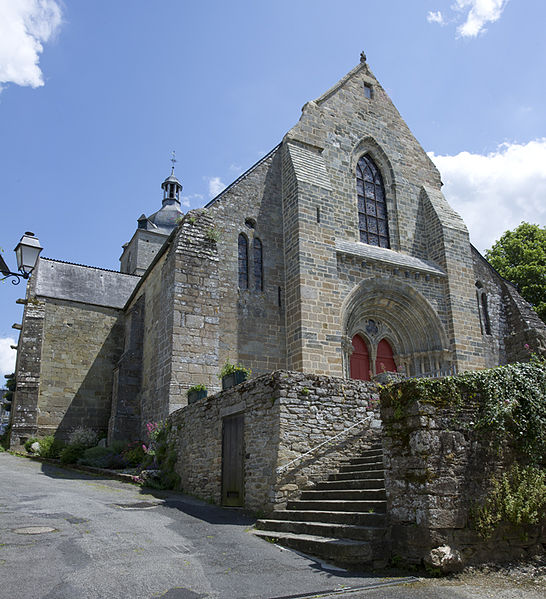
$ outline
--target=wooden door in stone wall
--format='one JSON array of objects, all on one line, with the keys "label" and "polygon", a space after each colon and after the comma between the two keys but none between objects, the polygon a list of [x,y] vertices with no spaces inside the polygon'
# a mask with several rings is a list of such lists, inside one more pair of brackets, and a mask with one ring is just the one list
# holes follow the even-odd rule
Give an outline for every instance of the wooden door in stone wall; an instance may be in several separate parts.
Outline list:
[{"label": "wooden door in stone wall", "polygon": [[350,378],[361,380],[370,380],[370,369],[369,354],[367,346],[364,340],[359,335],[355,335],[352,340],[353,351],[350,357]]},{"label": "wooden door in stone wall", "polygon": [[229,506],[244,506],[244,418],[243,414],[238,414],[223,418],[222,459],[222,505]]},{"label": "wooden door in stone wall", "polygon": [[377,355],[376,359],[375,370],[376,374],[379,374],[383,372],[396,372],[396,367],[393,356],[393,351],[390,345],[387,340],[384,339],[379,342],[377,349]]}]

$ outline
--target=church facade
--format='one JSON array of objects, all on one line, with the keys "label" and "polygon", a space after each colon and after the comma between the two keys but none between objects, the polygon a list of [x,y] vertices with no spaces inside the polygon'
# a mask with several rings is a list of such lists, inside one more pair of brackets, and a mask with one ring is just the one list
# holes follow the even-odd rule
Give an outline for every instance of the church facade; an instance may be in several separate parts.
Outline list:
[{"label": "church facade", "polygon": [[12,445],[16,445],[30,436],[66,432],[80,423],[109,433],[109,439],[141,438],[146,421],[165,419],[168,414],[186,405],[186,390],[199,382],[212,391],[219,390],[218,374],[226,360],[251,368],[254,376],[280,369],[364,380],[393,369],[408,376],[434,376],[490,367],[527,358],[525,344],[537,351],[546,350],[546,327],[512,285],[503,280],[470,243],[466,225],[441,194],[441,177],[362,58],[361,63],[318,99],[307,103],[297,124],[284,136],[283,141],[203,208],[182,214],[180,207],[181,184],[173,173],[163,182],[163,207],[149,217],[141,216],[134,236],[123,248],[120,273],[43,258],[28,285],[18,350],[17,389],[13,410]]}]

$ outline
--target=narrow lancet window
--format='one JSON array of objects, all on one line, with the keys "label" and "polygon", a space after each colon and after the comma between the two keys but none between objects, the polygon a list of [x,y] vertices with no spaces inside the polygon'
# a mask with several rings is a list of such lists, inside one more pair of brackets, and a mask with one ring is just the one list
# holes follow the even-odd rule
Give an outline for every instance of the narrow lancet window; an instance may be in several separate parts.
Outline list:
[{"label": "narrow lancet window", "polygon": [[381,175],[374,162],[367,156],[362,156],[358,162],[356,172],[358,206],[360,241],[368,244],[386,248],[390,248],[386,203],[383,183]]},{"label": "narrow lancet window", "polygon": [[246,236],[241,233],[238,239],[238,280],[240,289],[248,289],[249,283],[248,253],[248,241]]},{"label": "narrow lancet window", "polygon": [[255,290],[259,291],[263,291],[263,259],[262,244],[259,238],[254,238],[253,244],[254,262],[254,282]]}]

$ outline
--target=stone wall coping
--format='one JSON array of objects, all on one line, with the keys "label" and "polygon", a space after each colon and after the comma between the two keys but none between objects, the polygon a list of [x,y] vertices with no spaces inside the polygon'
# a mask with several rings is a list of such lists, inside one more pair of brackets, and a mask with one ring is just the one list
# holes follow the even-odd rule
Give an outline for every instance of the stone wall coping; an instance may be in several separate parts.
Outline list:
[{"label": "stone wall coping", "polygon": [[336,240],[336,251],[339,253],[352,255],[364,258],[376,262],[384,263],[440,277],[447,277],[445,271],[432,262],[397,252],[390,249],[373,246],[359,242],[352,242],[341,240]]}]

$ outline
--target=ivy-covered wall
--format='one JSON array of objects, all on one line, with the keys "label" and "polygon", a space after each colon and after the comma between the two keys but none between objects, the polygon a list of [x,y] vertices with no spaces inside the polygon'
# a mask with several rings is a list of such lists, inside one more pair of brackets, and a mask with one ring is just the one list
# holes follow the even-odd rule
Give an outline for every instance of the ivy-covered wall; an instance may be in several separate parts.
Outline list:
[{"label": "ivy-covered wall", "polygon": [[542,543],[546,543],[546,480],[544,470],[546,442],[546,367],[536,359],[533,363],[517,364],[441,379],[415,379],[385,386],[381,392],[381,413],[384,430],[385,472],[393,555],[411,563],[423,563],[442,570],[454,570],[465,564],[491,560],[500,561],[523,557],[543,551]]}]

